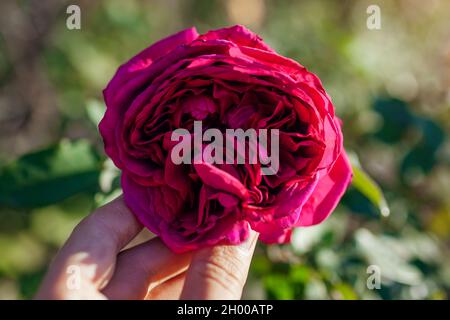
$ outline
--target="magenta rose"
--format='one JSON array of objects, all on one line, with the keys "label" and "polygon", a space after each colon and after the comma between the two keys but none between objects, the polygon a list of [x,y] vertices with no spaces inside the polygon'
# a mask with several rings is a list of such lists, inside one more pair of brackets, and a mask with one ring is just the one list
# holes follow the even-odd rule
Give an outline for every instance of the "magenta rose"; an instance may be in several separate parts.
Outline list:
[{"label": "magenta rose", "polygon": [[[240,25],[199,34],[193,28],[182,31],[152,45],[121,66],[104,91],[107,110],[99,126],[107,154],[122,171],[121,179],[125,202],[143,225],[156,234],[175,252],[182,252],[216,244],[239,244],[248,237],[250,228],[260,233],[260,239],[266,243],[281,243],[289,241],[293,227],[315,225],[326,219],[336,206],[351,180],[351,168],[344,150],[340,122],[334,113],[334,108],[319,79],[296,62],[277,54],[255,34]],[[176,143],[171,139],[174,129],[184,128],[193,133],[194,121],[202,121],[203,129],[218,128],[223,132],[228,128],[279,129],[279,168],[275,175],[261,175],[261,164],[211,164],[207,163],[175,164],[170,154]]]}]

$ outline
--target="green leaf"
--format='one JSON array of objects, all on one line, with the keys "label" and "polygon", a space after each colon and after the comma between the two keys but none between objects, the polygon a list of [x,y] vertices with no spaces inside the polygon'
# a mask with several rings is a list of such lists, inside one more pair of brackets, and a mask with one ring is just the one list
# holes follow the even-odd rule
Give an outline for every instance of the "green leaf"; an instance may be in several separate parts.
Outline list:
[{"label": "green leaf", "polygon": [[387,143],[391,144],[399,142],[404,136],[407,130],[412,124],[414,118],[410,111],[410,106],[405,102],[401,100],[393,98],[379,98],[374,101],[374,110],[380,114],[383,120],[383,124],[379,131],[374,135],[379,139]]},{"label": "green leaf", "polygon": [[382,216],[387,216],[391,213],[381,189],[375,181],[362,169],[358,159],[355,154],[350,155],[350,160],[352,164],[353,176],[352,182],[352,186],[368,199],[374,206],[378,208]]},{"label": "green leaf", "polygon": [[428,174],[436,164],[437,160],[436,154],[445,139],[445,134],[442,128],[431,120],[416,115],[414,123],[415,127],[413,128],[420,134],[422,138],[405,156],[401,164],[400,170],[402,179],[408,179],[412,175],[416,175],[419,173]]},{"label": "green leaf", "polygon": [[64,140],[57,145],[40,151],[25,155],[18,159],[0,168],[0,205],[16,207],[37,207],[55,203],[75,194],[85,192],[94,192],[99,189],[98,183],[101,166],[100,157],[87,141],[81,140],[74,142]]},{"label": "green leaf", "polygon": [[45,274],[45,270],[39,270],[32,273],[28,273],[24,274],[19,277],[18,282],[20,289],[21,294],[23,299],[32,299],[34,295],[37,291],[42,280]]}]

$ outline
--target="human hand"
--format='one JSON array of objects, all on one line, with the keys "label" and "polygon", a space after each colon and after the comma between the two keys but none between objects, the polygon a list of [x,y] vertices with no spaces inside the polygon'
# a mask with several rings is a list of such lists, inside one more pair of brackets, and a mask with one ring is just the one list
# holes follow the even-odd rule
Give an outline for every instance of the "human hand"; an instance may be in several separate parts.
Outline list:
[{"label": "human hand", "polygon": [[257,240],[257,233],[252,231],[248,241],[238,246],[217,246],[203,249],[192,253],[174,254],[157,237],[148,241],[128,249],[122,250],[143,228],[124,203],[121,196],[108,204],[96,210],[77,226],[50,266],[48,271],[35,298],[40,299],[205,299],[239,299],[248,274],[248,270]]}]

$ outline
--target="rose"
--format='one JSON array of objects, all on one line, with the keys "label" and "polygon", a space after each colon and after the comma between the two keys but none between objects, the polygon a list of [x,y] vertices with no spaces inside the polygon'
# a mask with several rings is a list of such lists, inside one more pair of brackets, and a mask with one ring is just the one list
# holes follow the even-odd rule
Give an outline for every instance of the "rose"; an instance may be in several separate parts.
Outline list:
[{"label": "rose", "polygon": [[[174,251],[181,252],[215,244],[238,244],[246,239],[251,228],[260,233],[260,239],[267,243],[279,243],[289,241],[292,229],[297,226],[308,226],[320,223],[333,211],[351,179],[351,169],[344,150],[340,123],[334,113],[334,108],[319,79],[296,62],[277,54],[256,35],[242,26],[235,26],[198,35],[194,28],[182,31],[152,45],[121,66],[104,91],[107,110],[99,126],[106,152],[122,171],[121,182],[126,203],[143,225],[159,236]],[[184,128],[192,132],[193,122],[201,119],[205,128],[254,128],[279,129],[280,166],[276,175],[260,175],[261,164],[174,164],[170,156],[174,143],[170,135],[176,128]]]}]

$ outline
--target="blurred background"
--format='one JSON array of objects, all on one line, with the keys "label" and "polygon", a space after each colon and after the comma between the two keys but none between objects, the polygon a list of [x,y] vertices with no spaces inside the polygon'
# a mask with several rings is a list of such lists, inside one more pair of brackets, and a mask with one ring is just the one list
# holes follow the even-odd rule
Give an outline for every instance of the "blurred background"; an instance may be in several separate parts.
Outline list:
[{"label": "blurred background", "polygon": [[[450,292],[450,1],[399,1],[201,0],[119,1],[6,0],[0,2],[0,299],[27,299],[33,296],[52,257],[79,221],[97,206],[120,194],[118,173],[104,155],[97,125],[104,111],[101,92],[120,64],[156,40],[186,27],[195,26],[200,32],[235,24],[243,24],[262,36],[266,42],[280,53],[298,61],[320,77],[344,123],[345,147],[350,151],[355,173],[353,182],[335,213],[322,225],[295,231],[291,246],[259,246],[253,262],[244,297],[258,299],[448,299]],[[81,9],[81,30],[69,30],[66,26],[67,6],[76,3]],[[369,30],[367,7],[373,4],[380,6],[381,30]]]}]

